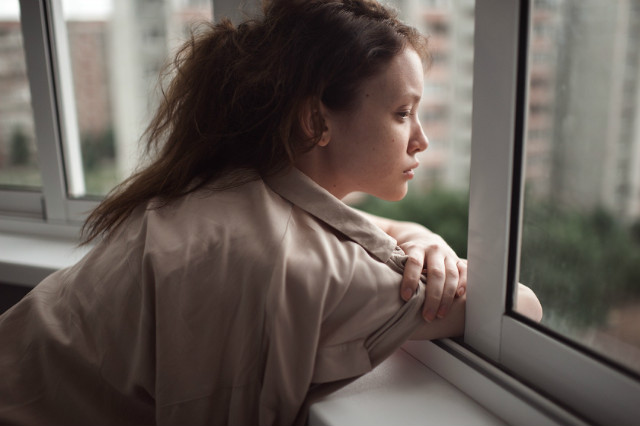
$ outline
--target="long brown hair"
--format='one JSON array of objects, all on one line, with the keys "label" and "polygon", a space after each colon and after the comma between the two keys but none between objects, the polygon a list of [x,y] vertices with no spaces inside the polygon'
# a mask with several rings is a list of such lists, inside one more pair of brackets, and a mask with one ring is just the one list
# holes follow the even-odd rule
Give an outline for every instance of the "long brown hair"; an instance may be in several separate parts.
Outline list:
[{"label": "long brown hair", "polygon": [[[310,106],[316,109],[320,101],[333,110],[346,110],[351,108],[361,83],[376,73],[408,44],[426,59],[426,41],[415,29],[400,22],[393,11],[371,0],[274,0],[264,4],[262,16],[242,23],[236,27],[227,19],[195,35],[179,50],[170,71],[174,76],[163,94],[163,100],[145,132],[147,153],[155,153],[151,163],[115,187],[88,217],[83,227],[83,243],[87,243],[119,226],[138,206],[156,197],[162,205],[216,180],[242,170],[252,170],[261,176],[273,175],[290,166],[300,154],[310,150],[322,136],[322,119],[314,115],[310,136],[301,123],[303,111]],[[221,189],[250,180],[256,173],[237,174],[236,179],[225,179]]]}]

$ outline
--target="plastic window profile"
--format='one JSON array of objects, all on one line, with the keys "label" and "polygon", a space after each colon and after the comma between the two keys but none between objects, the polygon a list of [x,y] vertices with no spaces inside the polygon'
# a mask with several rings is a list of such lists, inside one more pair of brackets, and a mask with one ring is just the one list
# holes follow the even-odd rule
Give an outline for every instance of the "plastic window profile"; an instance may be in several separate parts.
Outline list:
[{"label": "plastic window profile", "polygon": [[525,127],[528,78],[527,57],[530,8],[530,0],[477,0],[476,5],[472,151],[469,226],[469,284],[464,344],[494,365],[511,374],[531,389],[536,389],[556,404],[563,407],[589,423],[630,425],[637,423],[640,411],[637,399],[640,394],[640,383],[636,377],[610,365],[554,336],[546,330],[509,313],[511,290],[518,276],[521,225],[523,132]]}]

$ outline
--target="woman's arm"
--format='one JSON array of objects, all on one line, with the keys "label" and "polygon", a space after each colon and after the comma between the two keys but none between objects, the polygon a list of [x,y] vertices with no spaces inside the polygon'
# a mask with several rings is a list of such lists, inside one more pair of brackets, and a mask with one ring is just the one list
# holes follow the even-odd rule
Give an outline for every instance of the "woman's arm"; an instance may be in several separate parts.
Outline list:
[{"label": "woman's arm", "polygon": [[[463,336],[464,332],[466,295],[454,299],[449,314],[446,318],[438,319],[433,322],[425,324],[414,333],[411,337],[412,340],[432,340],[442,338]],[[517,312],[537,322],[541,321],[543,313],[541,305],[538,299],[532,290],[523,284],[518,284],[517,297],[516,304],[517,308]]]},{"label": "woman's arm", "polygon": [[[366,216],[385,232],[397,240],[398,244],[408,256],[401,287],[401,295],[404,300],[408,300],[418,288],[420,277],[425,269],[427,277],[426,294],[422,315],[429,323],[420,329],[414,339],[432,339],[462,335],[464,330],[464,308],[466,300],[467,272],[467,261],[458,257],[444,239],[421,225],[415,223],[398,221],[373,215],[363,212]],[[541,304],[533,291],[523,284],[519,284],[516,304],[518,313],[539,322],[543,314]]]},{"label": "woman's arm", "polygon": [[423,317],[430,322],[438,318],[444,318],[452,308],[455,299],[465,294],[467,282],[467,265],[466,260],[460,259],[453,250],[442,238],[425,227],[415,223],[398,221],[380,217],[362,212],[386,233],[397,240],[398,244],[408,256],[401,286],[401,297],[406,301],[414,294],[417,289],[422,272],[426,270],[427,282],[427,294],[423,308]]}]

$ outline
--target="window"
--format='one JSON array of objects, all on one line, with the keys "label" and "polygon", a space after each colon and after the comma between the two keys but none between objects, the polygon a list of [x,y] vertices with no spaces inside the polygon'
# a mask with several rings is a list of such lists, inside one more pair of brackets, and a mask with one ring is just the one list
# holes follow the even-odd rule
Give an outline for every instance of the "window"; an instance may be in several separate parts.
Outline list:
[{"label": "window", "polygon": [[[129,174],[138,160],[138,143],[143,129],[157,103],[158,88],[156,84],[159,70],[175,48],[188,37],[194,23],[212,20],[212,5],[210,0],[145,0],[127,1],[105,0],[86,2],[74,0],[53,0],[34,2],[13,0],[0,3],[0,88],[3,98],[0,114],[0,209],[4,214],[0,221],[0,227],[14,231],[19,228],[30,229],[35,223],[55,226],[80,223],[99,198]],[[37,219],[24,225],[24,218]],[[37,93],[37,97],[30,99],[30,94]]]},{"label": "window", "polygon": [[29,215],[39,209],[39,194],[42,184],[42,178],[38,164],[36,144],[36,134],[31,103],[31,90],[27,73],[23,29],[24,24],[20,17],[20,6],[18,0],[7,0],[1,5],[0,12],[0,93],[2,100],[0,104],[0,211],[20,216]]},{"label": "window", "polygon": [[36,188],[41,187],[41,180],[35,146],[35,131],[31,106],[31,95],[27,76],[18,0],[10,0],[4,5],[5,9],[0,12],[0,67],[0,93],[3,100],[0,104],[0,185],[5,186]]},{"label": "window", "polygon": [[197,31],[197,23],[212,20],[212,8],[210,2],[200,0],[182,1],[161,1],[149,0],[125,1],[103,0],[89,4],[75,0],[61,0],[69,49],[70,73],[73,77],[72,93],[75,104],[73,134],[67,136],[75,140],[80,159],[79,169],[68,188],[69,195],[76,197],[104,195],[116,184],[131,173],[140,159],[138,142],[158,103],[158,77],[171,55],[193,31]]},{"label": "window", "polygon": [[[622,327],[623,317],[636,308],[640,289],[633,274],[638,273],[634,233],[635,193],[619,189],[636,185],[640,114],[618,114],[623,107],[638,104],[639,93],[623,90],[629,49],[637,49],[631,30],[640,16],[637,2],[598,0],[519,1],[478,0],[476,7],[476,41],[469,233],[469,298],[465,344],[587,421],[602,424],[633,424],[640,414],[636,400],[640,394],[638,345],[632,342],[640,336],[639,322],[631,319]],[[541,324],[534,324],[522,316],[513,302],[513,288],[519,280],[537,291],[546,314]],[[638,79],[638,65],[635,59],[631,68]],[[527,106],[533,101],[540,107],[534,110]]]},{"label": "window", "polygon": [[[640,280],[638,262],[640,258],[640,235],[633,233],[640,226],[639,187],[640,135],[635,128],[640,124],[640,100],[636,82],[640,75],[638,57],[627,52],[638,52],[634,37],[628,30],[640,22],[640,4],[636,2],[604,1],[581,2],[569,1],[542,9],[534,0],[532,14],[533,21],[547,20],[549,31],[533,36],[529,44],[550,53],[544,61],[530,60],[530,68],[544,70],[546,95],[537,106],[547,110],[553,108],[554,114],[544,122],[527,121],[527,134],[543,126],[548,136],[537,141],[551,157],[540,164],[535,163],[538,153],[530,151],[528,141],[524,150],[525,162],[524,197],[520,281],[531,285],[542,300],[546,313],[542,325],[640,374]],[[534,94],[534,79],[530,77],[529,98]],[[545,190],[530,192],[531,185]]]}]

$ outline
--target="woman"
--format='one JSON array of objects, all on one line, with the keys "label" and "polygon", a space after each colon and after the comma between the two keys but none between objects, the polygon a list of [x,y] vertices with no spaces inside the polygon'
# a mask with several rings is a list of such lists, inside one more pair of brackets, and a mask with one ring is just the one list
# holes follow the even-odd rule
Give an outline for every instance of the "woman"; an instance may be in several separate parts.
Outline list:
[{"label": "woman", "polygon": [[150,163],[112,192],[89,217],[85,225],[85,241],[98,243],[77,265],[51,275],[0,319],[0,424],[289,424],[305,422],[304,402],[372,369],[410,337],[430,339],[463,333],[466,265],[438,236],[418,225],[391,221],[359,213],[339,201],[348,193],[361,190],[389,200],[402,199],[418,162],[415,156],[429,145],[416,115],[421,94],[425,40],[383,7],[369,0],[282,0],[266,5],[263,16],[235,27],[226,21],[195,37],[178,55],[175,75],[147,132],[149,151],[157,153]]}]

